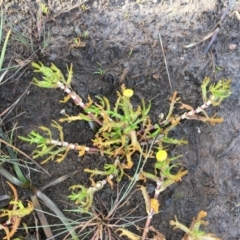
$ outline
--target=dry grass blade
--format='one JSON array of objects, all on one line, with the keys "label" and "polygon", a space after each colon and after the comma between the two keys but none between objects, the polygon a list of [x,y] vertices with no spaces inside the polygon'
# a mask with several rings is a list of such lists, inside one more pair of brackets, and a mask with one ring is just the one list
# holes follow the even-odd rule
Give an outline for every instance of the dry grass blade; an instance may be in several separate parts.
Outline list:
[{"label": "dry grass blade", "polygon": [[7,179],[9,181],[15,185],[20,187],[24,187],[24,183],[22,182],[11,174],[0,165],[0,175],[1,175]]},{"label": "dry grass blade", "polygon": [[67,174],[62,176],[55,180],[49,183],[40,189],[44,190],[49,187],[60,183],[70,177],[71,177],[77,173],[79,173],[79,170],[77,170],[72,173]]},{"label": "dry grass blade", "polygon": [[201,40],[197,42],[191,43],[182,47],[186,48],[190,48],[208,39],[212,37],[214,33],[215,32],[212,32],[206,36]]},{"label": "dry grass blade", "polygon": [[3,79],[8,71],[6,71],[8,70],[4,71],[0,77],[0,86]]},{"label": "dry grass blade", "polygon": [[172,92],[172,86],[169,72],[167,63],[164,50],[162,41],[160,33],[159,34],[159,39],[162,51],[165,64],[168,77],[169,85]]},{"label": "dry grass blade", "polygon": [[0,201],[8,200],[11,199],[11,196],[6,194],[7,195],[4,195],[0,196]]},{"label": "dry grass blade", "polygon": [[45,234],[47,238],[48,240],[48,238],[52,238],[53,236],[51,229],[49,226],[48,222],[42,209],[37,197],[35,196],[37,195],[33,195],[32,197],[31,195],[31,200],[34,206],[34,210],[35,209],[40,222],[43,227],[44,225],[43,229]]},{"label": "dry grass blade", "polygon": [[127,68],[125,68],[119,79],[119,81],[121,84],[124,80],[127,74],[129,73],[130,69],[128,66]]},{"label": "dry grass blade", "polygon": [[[33,190],[36,196],[42,200],[51,211],[53,211],[56,215],[62,222],[68,231],[72,238],[71,239],[75,240],[79,240],[78,236],[77,236],[74,228],[72,227],[70,222],[69,221],[62,212],[52,200],[50,199],[43,193],[36,188]],[[44,226],[46,226],[45,224]],[[52,237],[51,239],[53,239]]]}]

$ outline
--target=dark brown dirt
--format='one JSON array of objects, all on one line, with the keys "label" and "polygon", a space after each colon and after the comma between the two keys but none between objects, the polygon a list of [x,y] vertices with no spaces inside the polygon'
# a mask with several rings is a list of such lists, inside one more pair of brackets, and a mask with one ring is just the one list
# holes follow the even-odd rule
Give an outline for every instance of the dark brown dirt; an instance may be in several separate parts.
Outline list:
[{"label": "dark brown dirt", "polygon": [[[113,103],[116,98],[116,92],[122,83],[135,91],[134,103],[139,105],[141,97],[152,102],[151,117],[156,122],[160,113],[166,114],[169,106],[168,99],[171,95],[166,69],[158,35],[161,35],[172,84],[174,90],[178,91],[184,102],[196,107],[202,103],[200,91],[201,82],[206,75],[217,81],[223,77],[232,79],[232,95],[218,107],[209,111],[224,118],[224,122],[213,127],[199,122],[184,122],[172,133],[174,137],[188,139],[189,145],[174,148],[174,154],[184,154],[181,163],[189,172],[182,182],[167,189],[160,197],[160,213],[154,216],[152,224],[155,228],[165,235],[167,240],[181,240],[183,232],[173,230],[169,223],[176,215],[182,223],[189,225],[192,219],[201,210],[207,211],[209,224],[206,229],[225,240],[240,240],[240,205],[240,152],[239,147],[240,137],[240,87],[239,83],[240,69],[240,16],[240,2],[236,1],[235,5],[221,24],[219,33],[209,52],[203,54],[209,40],[187,49],[182,46],[200,40],[212,31],[228,5],[228,1],[212,0],[192,1],[187,0],[157,1],[105,0],[101,1],[47,1],[50,13],[43,25],[41,36],[37,36],[36,18],[38,6],[34,1],[10,1],[3,4],[6,17],[5,32],[10,26],[14,27],[7,51],[5,66],[19,59],[41,61],[47,64],[53,62],[66,74],[66,64],[73,63],[74,75],[72,87],[85,101],[88,96],[106,95]],[[8,132],[17,121],[19,128],[15,135],[25,135],[41,126],[50,126],[52,120],[59,120],[63,108],[68,114],[76,114],[78,110],[71,101],[66,104],[58,103],[65,95],[56,89],[40,89],[30,84],[34,75],[30,63],[0,87],[0,113],[6,109],[28,89],[16,106],[3,120],[3,128]],[[63,210],[72,208],[66,198],[69,193],[69,185],[90,183],[87,174],[83,172],[83,168],[96,168],[108,160],[99,156],[87,156],[80,158],[72,152],[61,164],[50,162],[43,166],[51,174],[51,178],[44,173],[31,173],[31,181],[36,185],[41,187],[63,175],[79,169],[79,173],[60,184],[43,191]],[[66,141],[90,144],[93,133],[86,123],[75,122],[70,124],[63,124]],[[101,191],[98,196],[104,202],[109,202],[110,198],[115,196],[114,192],[107,188]],[[29,155],[32,147],[15,139],[18,147]],[[72,47],[73,39],[79,36],[86,45],[82,47]],[[27,46],[18,41],[21,32],[28,41]],[[23,198],[29,197],[31,193],[19,189],[19,195]],[[134,207],[141,197],[135,195],[129,208]],[[143,206],[138,210],[137,216],[146,216],[145,210]],[[100,68],[104,70],[103,76],[93,73]],[[49,217],[49,224],[55,224],[57,219]],[[66,213],[69,218],[80,218],[74,214]],[[1,188],[0,195],[6,193],[6,188]],[[83,4],[90,8],[83,11]],[[28,224],[34,225],[32,217]],[[2,185],[5,186],[5,179],[2,177]],[[44,34],[47,39],[44,47]],[[55,239],[63,239],[62,236]]]}]

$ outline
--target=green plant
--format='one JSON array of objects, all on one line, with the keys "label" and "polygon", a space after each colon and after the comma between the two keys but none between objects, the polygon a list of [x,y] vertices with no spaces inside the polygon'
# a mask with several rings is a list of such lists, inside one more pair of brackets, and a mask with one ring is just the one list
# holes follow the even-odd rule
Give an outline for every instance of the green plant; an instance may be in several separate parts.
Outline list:
[{"label": "green plant", "polygon": [[123,19],[128,19],[130,15],[128,14],[130,13],[125,12],[123,16],[125,18]]},{"label": "green plant", "polygon": [[204,211],[200,211],[196,219],[194,217],[190,227],[189,228],[187,227],[183,224],[178,221],[175,215],[175,219],[176,221],[171,220],[170,223],[170,225],[174,226],[174,230],[175,229],[179,228],[180,229],[186,233],[184,237],[183,236],[183,240],[221,240],[221,239],[216,237],[215,235],[210,233],[206,233],[198,228],[202,227],[200,226],[202,225],[206,226],[208,223],[201,219],[207,216],[207,213]]},{"label": "green plant", "polygon": [[[3,217],[7,216],[8,220],[5,223],[1,224],[0,225],[0,230],[3,229],[7,235],[3,238],[9,240],[14,235],[18,228],[20,224],[21,220],[24,216],[28,215],[32,212],[34,208],[32,202],[28,201],[28,203],[27,207],[24,206],[21,200],[18,199],[18,196],[17,191],[13,185],[8,182],[7,182],[13,192],[14,199],[9,202],[10,206],[10,208],[8,209],[0,209],[0,218]],[[11,229],[10,231],[10,227],[11,225]]]},{"label": "green plant", "polygon": [[47,4],[41,3],[40,4],[40,8],[43,14],[48,14],[49,12],[49,10],[47,6],[45,5]]},{"label": "green plant", "polygon": [[83,33],[82,37],[85,39],[89,38],[89,31],[87,30],[86,29]]},{"label": "green plant", "polygon": [[73,43],[71,45],[72,48],[76,48],[83,47],[86,45],[84,41],[83,43],[80,38],[81,37],[77,37],[73,39]]},{"label": "green plant", "polygon": [[99,67],[94,73],[94,74],[98,74],[98,75],[102,76],[106,73],[105,72],[102,68],[102,65],[98,62],[96,63],[100,66]]},{"label": "green plant", "polygon": [[[43,134],[33,131],[26,137],[19,137],[19,138],[32,144],[36,144],[36,148],[33,152],[33,158],[44,157],[43,163],[53,160],[59,162],[63,161],[69,151],[74,150],[78,152],[79,156],[86,154],[97,153],[111,157],[112,162],[105,164],[103,169],[84,169],[85,172],[90,173],[90,179],[93,186],[87,187],[79,183],[71,187],[72,193],[68,197],[77,204],[80,212],[88,212],[93,205],[93,200],[96,192],[100,191],[107,183],[114,189],[114,180],[120,183],[124,175],[131,179],[127,172],[134,166],[134,156],[140,155],[145,161],[138,160],[142,165],[139,172],[135,176],[136,181],[141,181],[145,184],[149,180],[155,182],[155,195],[151,198],[149,197],[145,186],[141,184],[140,188],[145,201],[147,216],[146,223],[141,237],[146,240],[151,222],[152,216],[158,212],[158,200],[159,194],[172,184],[181,181],[182,177],[187,174],[187,170],[183,169],[173,162],[181,156],[177,156],[169,159],[167,151],[167,144],[174,144],[176,145],[187,144],[188,141],[175,139],[169,137],[169,132],[173,129],[184,119],[197,120],[209,123],[213,125],[223,121],[223,118],[209,117],[205,110],[211,105],[215,106],[218,105],[231,94],[230,87],[230,80],[221,80],[215,84],[210,84],[210,78],[205,78],[201,87],[203,99],[203,105],[195,109],[188,105],[181,102],[175,91],[170,99],[170,106],[167,116],[158,123],[152,123],[149,114],[151,107],[150,102],[147,107],[143,99],[141,106],[134,107],[131,102],[131,98],[134,93],[132,89],[129,89],[122,85],[121,92],[117,92],[117,99],[115,105],[111,106],[109,100],[105,97],[97,97],[98,101],[94,102],[89,96],[89,103],[83,103],[81,97],[71,90],[71,82],[73,74],[72,67],[68,68],[68,77],[66,80],[60,70],[54,65],[47,67],[42,64],[33,63],[34,71],[43,75],[41,80],[34,78],[33,83],[39,87],[48,88],[61,88],[67,95],[62,102],[66,102],[71,98],[77,106],[81,107],[84,112],[76,116],[71,116],[67,115],[59,120],[61,122],[69,122],[83,120],[89,122],[94,122],[98,125],[98,129],[92,141],[93,145],[90,147],[64,141],[64,135],[61,126],[54,120],[51,126],[59,130],[59,139],[53,139],[52,134],[50,129],[42,126]],[[143,166],[149,158],[156,158],[155,169],[151,172],[147,172],[143,170]],[[174,114],[174,110],[178,106],[186,110],[182,115]],[[130,236],[132,234],[127,230],[122,231],[122,235]],[[150,142],[153,147],[148,151],[146,147]],[[96,177],[104,179],[95,182]],[[136,235],[136,239],[140,239]]]},{"label": "green plant", "polygon": [[129,52],[128,55],[128,59],[132,56],[133,50],[133,48],[131,47]]},{"label": "green plant", "polygon": [[85,4],[81,4],[80,7],[80,9],[84,12],[90,9],[90,7],[89,6]]}]

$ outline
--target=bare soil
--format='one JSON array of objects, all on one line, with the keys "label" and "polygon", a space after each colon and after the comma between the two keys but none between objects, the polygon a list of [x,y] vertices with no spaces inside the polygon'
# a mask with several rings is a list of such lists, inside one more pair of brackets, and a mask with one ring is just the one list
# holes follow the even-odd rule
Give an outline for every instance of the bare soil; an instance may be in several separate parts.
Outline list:
[{"label": "bare soil", "polygon": [[[113,0],[91,1],[46,1],[50,14],[41,22],[42,26],[40,37],[37,22],[38,3],[34,1],[3,1],[3,7],[6,17],[4,33],[12,26],[12,36],[8,45],[5,66],[14,65],[16,61],[41,61],[45,64],[54,63],[66,74],[66,65],[73,64],[74,76],[72,87],[85,101],[88,96],[107,96],[113,103],[116,98],[116,93],[122,83],[134,90],[135,95],[133,101],[137,106],[142,98],[152,103],[151,114],[152,120],[156,122],[160,113],[167,114],[169,103],[168,98],[172,95],[159,37],[161,35],[173,90],[177,90],[184,102],[194,107],[202,104],[200,85],[205,76],[209,76],[213,81],[223,78],[232,78],[232,95],[218,107],[210,109],[210,112],[224,118],[223,123],[212,126],[196,121],[185,121],[171,134],[175,137],[187,139],[190,144],[174,148],[174,155],[183,154],[181,164],[189,171],[183,181],[167,189],[160,197],[160,213],[154,216],[152,224],[156,229],[165,235],[167,240],[180,240],[184,234],[179,230],[174,231],[168,222],[176,215],[181,222],[189,226],[193,217],[201,210],[207,211],[209,224],[206,229],[225,240],[240,240],[240,157],[240,122],[240,34],[240,2],[236,1],[232,9],[221,23],[219,32],[208,53],[203,53],[210,39],[190,48],[184,48],[183,46],[202,39],[213,30],[228,5],[228,1],[215,0],[201,1],[193,0],[149,1]],[[78,110],[71,101],[66,104],[58,103],[65,95],[56,89],[40,89],[31,84],[33,76],[32,67],[28,64],[6,83],[0,86],[0,113],[6,109],[25,92],[23,96],[13,110],[4,119],[4,130],[9,131],[17,121],[18,128],[15,134],[25,136],[32,130],[37,130],[39,126],[50,126],[52,120],[59,120],[62,108],[69,114],[77,114]],[[88,174],[83,172],[83,168],[96,168],[103,165],[106,159],[100,156],[91,156],[79,157],[73,152],[61,163],[50,162],[43,166],[51,174],[51,178],[45,173],[33,173],[30,177],[34,184],[41,187],[63,175],[79,169],[79,173],[58,185],[48,188],[44,191],[63,211],[72,207],[66,197],[70,194],[69,185],[89,183]],[[93,134],[87,123],[76,122],[69,124],[63,124],[66,141],[90,145]],[[97,195],[104,202],[109,202],[114,193],[109,188],[105,188]],[[16,145],[27,154],[31,153],[32,147],[16,139]],[[128,208],[132,208],[143,199],[136,194]],[[84,44],[80,47],[72,46],[75,37],[80,37]],[[19,197],[27,199],[32,193],[19,189]],[[1,196],[6,192],[5,178],[2,178]],[[29,40],[26,45],[21,42],[19,32]],[[144,206],[136,213],[140,216],[146,216]],[[58,222],[55,218],[48,217],[49,223],[54,224]],[[74,214],[66,213],[69,218],[80,218]],[[101,69],[105,72],[101,75],[93,73]],[[34,220],[30,217],[27,224],[34,225]],[[16,236],[25,235],[20,231]],[[63,239],[62,235],[55,239]],[[42,235],[42,239],[47,239]]]}]

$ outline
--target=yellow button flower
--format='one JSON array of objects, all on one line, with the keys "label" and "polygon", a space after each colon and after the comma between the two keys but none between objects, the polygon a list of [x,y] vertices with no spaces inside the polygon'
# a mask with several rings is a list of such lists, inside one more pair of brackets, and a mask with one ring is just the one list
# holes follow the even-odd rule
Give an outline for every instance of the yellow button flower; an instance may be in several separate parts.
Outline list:
[{"label": "yellow button flower", "polygon": [[125,89],[123,92],[123,94],[124,96],[129,98],[133,96],[134,91],[131,89]]},{"label": "yellow button flower", "polygon": [[156,153],[156,157],[157,161],[165,161],[166,160],[168,155],[167,153],[168,152],[164,150],[160,150]]}]

